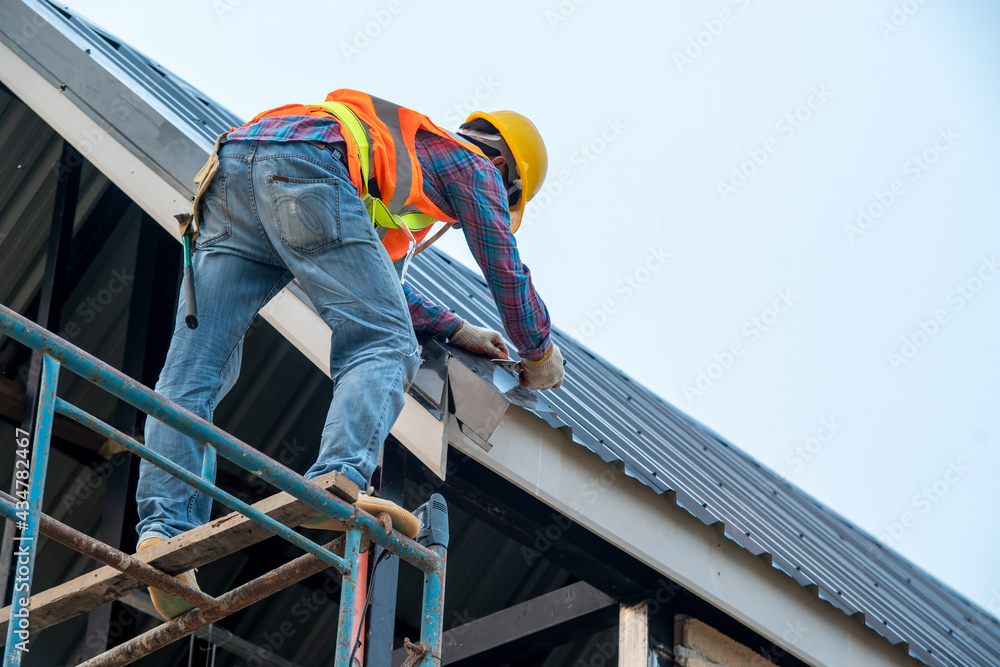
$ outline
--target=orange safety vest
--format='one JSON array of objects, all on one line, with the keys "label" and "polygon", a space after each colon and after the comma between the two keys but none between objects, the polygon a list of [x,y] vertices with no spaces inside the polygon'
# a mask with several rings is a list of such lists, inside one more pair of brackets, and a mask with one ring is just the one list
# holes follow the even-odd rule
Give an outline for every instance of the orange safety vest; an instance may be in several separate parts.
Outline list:
[{"label": "orange safety vest", "polygon": [[[339,89],[328,94],[326,101],[342,103],[351,110],[364,127],[369,141],[370,178],[376,182],[378,193],[390,212],[397,215],[418,211],[438,221],[458,222],[438,208],[424,193],[422,172],[415,150],[416,130],[422,129],[454,142],[478,155],[486,157],[478,147],[435,125],[426,115],[361,92],[347,89]],[[318,105],[291,104],[262,112],[245,124],[249,125],[265,117],[282,116],[313,116],[336,118],[329,109]],[[379,228],[383,244],[394,262],[406,256],[410,238],[400,229]],[[358,188],[359,196],[367,190],[361,176],[362,172],[358,147],[350,131],[341,131],[346,145],[352,183]],[[411,232],[416,242],[420,242],[430,230],[429,226]]]}]

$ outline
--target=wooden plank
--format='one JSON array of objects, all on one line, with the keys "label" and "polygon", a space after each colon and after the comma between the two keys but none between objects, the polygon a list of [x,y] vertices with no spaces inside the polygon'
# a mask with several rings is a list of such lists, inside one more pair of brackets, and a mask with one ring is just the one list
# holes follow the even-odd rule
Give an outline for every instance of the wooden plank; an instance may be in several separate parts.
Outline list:
[{"label": "wooden plank", "polygon": [[[238,513],[233,512],[141,552],[138,558],[170,574],[177,574],[212,562],[273,536],[260,525]],[[70,581],[32,596],[30,606],[31,630],[40,631],[106,603],[144,589],[144,585],[107,565]],[[285,525],[296,526],[319,515],[316,511],[283,491],[255,503],[253,507]],[[357,500],[358,486],[338,473],[331,472],[312,481],[352,504]],[[0,610],[0,634],[5,634],[10,612],[10,606]]]},{"label": "wooden plank", "polygon": [[618,663],[619,667],[646,667],[649,663],[649,639],[648,606],[646,600],[633,605],[622,604],[620,608],[619,621],[619,640]]},{"label": "wooden plank", "polygon": [[[581,581],[449,630],[442,636],[441,664],[456,667],[489,667],[509,664],[528,656],[552,649],[582,636],[612,626],[617,619],[618,605],[615,600],[585,582]],[[405,649],[397,649],[393,654],[392,664],[397,667],[406,659]]]}]

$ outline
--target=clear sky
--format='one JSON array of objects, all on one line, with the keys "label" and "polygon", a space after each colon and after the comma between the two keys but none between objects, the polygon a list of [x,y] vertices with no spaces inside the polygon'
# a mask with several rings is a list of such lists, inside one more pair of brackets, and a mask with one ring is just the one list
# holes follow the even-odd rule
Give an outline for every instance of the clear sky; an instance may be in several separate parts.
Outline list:
[{"label": "clear sky", "polygon": [[[284,103],[318,101],[336,87],[358,88],[416,109],[452,130],[474,109],[515,109],[531,117],[543,132],[551,156],[546,190],[528,210],[517,244],[558,327],[981,606],[1000,617],[1000,401],[998,329],[1000,325],[1000,42],[1000,6],[984,0],[863,0],[817,3],[712,0],[708,2],[511,1],[503,3],[409,0],[339,3],[302,0],[178,0],[157,4],[72,0],[70,6],[244,117]],[[474,267],[460,233],[443,239],[442,249]]]}]

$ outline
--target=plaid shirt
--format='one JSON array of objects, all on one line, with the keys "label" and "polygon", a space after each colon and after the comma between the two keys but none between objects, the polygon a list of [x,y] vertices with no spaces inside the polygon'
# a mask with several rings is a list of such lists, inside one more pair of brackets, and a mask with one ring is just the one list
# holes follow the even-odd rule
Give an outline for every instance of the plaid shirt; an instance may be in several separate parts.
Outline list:
[{"label": "plaid shirt", "polygon": [[[522,357],[540,359],[550,348],[550,319],[546,308],[533,286],[528,268],[521,262],[510,227],[506,193],[500,173],[491,162],[435,134],[421,130],[416,135],[416,152],[424,178],[423,189],[428,198],[446,214],[460,222],[468,244],[482,271],[499,310],[506,332]],[[338,123],[332,119],[308,116],[265,117],[254,124],[232,131],[225,140],[259,140],[280,141],[309,140],[331,143],[343,140]],[[461,321],[455,314],[427,300],[408,285],[403,286],[415,332],[450,338]]]}]

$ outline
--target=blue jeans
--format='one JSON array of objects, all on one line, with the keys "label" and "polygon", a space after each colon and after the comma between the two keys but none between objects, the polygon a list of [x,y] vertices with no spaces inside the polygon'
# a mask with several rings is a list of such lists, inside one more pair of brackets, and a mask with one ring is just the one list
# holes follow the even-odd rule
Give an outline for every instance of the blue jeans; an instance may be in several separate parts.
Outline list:
[{"label": "blue jeans", "polygon": [[[403,405],[405,392],[421,360],[401,285],[344,165],[333,151],[304,142],[234,141],[220,147],[220,167],[203,199],[203,215],[193,260],[199,325],[194,331],[185,327],[183,294],[167,359],[155,388],[160,394],[211,422],[214,410],[238,378],[244,334],[259,310],[295,277],[332,332],[330,362],[333,396],[320,442],[318,461],[304,474],[307,479],[338,470],[364,489],[377,465],[380,449]],[[210,519],[211,499],[143,459],[137,491],[140,537],[169,538],[202,524]],[[145,445],[197,475],[202,473],[204,446],[150,417],[145,426]]]}]

